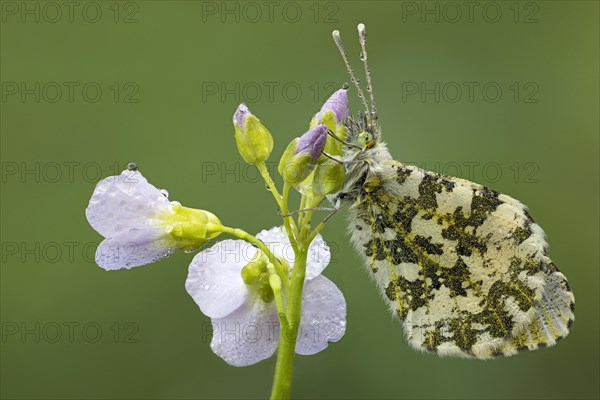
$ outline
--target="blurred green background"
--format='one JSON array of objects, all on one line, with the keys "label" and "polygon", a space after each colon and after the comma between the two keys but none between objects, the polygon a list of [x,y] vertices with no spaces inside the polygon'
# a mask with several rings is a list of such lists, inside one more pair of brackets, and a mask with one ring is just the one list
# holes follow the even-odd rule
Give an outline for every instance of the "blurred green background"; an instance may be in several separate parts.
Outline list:
[{"label": "blurred green background", "polygon": [[[115,173],[134,160],[146,177],[185,205],[211,210],[226,223],[253,232],[279,224],[275,205],[253,169],[243,165],[234,145],[231,117],[238,102],[245,101],[275,135],[274,163],[289,141],[306,130],[308,121],[328,95],[348,78],[329,34],[339,28],[358,70],[357,22],[366,23],[370,37],[370,60],[385,140],[396,159],[483,183],[524,201],[547,234],[553,259],[569,279],[577,299],[577,317],[570,336],[555,347],[488,362],[440,358],[411,350],[348,242],[344,216],[337,216],[323,234],[335,253],[326,274],[344,291],[348,305],[348,329],[344,339],[316,356],[297,358],[294,385],[295,398],[522,398],[599,398],[599,80],[599,7],[596,1],[474,2],[417,2],[357,1],[269,3],[178,1],[2,2],[1,49],[2,266],[1,271],[1,397],[8,399],[72,399],[263,398],[269,395],[275,358],[241,370],[227,365],[210,351],[205,317],[183,289],[191,254],[180,253],[148,267],[108,273],[93,264],[94,246],[102,239],[87,223],[83,213],[97,180]],[[353,95],[351,107],[355,113],[360,105]]]}]

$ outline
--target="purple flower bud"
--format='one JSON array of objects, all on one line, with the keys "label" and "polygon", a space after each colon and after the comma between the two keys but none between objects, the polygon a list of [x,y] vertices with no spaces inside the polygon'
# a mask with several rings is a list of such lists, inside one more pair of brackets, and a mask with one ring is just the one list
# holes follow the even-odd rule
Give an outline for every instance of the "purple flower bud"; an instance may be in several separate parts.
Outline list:
[{"label": "purple flower bud", "polygon": [[333,111],[336,118],[336,123],[341,124],[344,119],[348,117],[348,100],[347,91],[344,89],[340,89],[332,94],[326,101],[317,116],[319,121],[324,113],[329,110]]},{"label": "purple flower bud", "polygon": [[296,154],[307,153],[311,156],[314,162],[320,157],[325,147],[328,129],[326,125],[320,124],[314,127],[300,137],[298,143],[296,150]]},{"label": "purple flower bud", "polygon": [[241,103],[237,108],[234,114],[233,120],[234,124],[243,129],[245,128],[245,122],[247,118],[251,114],[247,106],[243,103]]}]

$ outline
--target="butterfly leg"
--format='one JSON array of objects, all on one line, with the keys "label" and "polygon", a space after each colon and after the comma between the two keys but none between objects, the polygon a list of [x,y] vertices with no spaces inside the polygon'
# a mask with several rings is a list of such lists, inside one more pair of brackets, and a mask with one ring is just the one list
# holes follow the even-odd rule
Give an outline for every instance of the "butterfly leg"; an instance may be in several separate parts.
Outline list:
[{"label": "butterfly leg", "polygon": [[326,207],[313,207],[311,208],[307,208],[294,211],[291,212],[287,214],[282,214],[280,209],[277,210],[277,214],[282,217],[286,217],[294,215],[300,213],[310,211],[332,211],[336,212],[337,210],[336,208]]}]

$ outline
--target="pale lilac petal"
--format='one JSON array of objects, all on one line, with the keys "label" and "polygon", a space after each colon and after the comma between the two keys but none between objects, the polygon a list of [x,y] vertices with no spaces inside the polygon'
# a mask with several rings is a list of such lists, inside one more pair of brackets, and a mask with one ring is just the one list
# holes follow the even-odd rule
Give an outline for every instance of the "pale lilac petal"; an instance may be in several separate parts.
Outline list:
[{"label": "pale lilac petal", "polygon": [[326,143],[328,130],[327,126],[323,124],[319,124],[302,135],[299,139],[295,154],[306,152],[311,156],[313,162],[316,162],[319,157],[321,157],[323,151]]},{"label": "pale lilac petal", "polygon": [[318,234],[309,246],[307,258],[306,279],[311,280],[319,276],[329,263],[331,259],[331,255],[329,247],[320,234]]},{"label": "pale lilac petal", "polygon": [[274,227],[268,230],[263,230],[255,236],[266,244],[268,248],[276,257],[285,259],[292,267],[295,258],[294,251],[283,227]]},{"label": "pale lilac petal", "polygon": [[139,171],[124,170],[120,175],[108,177],[98,182],[86,210],[86,216],[91,226],[104,237],[113,237],[132,228],[140,228],[152,226],[153,220],[156,216],[169,209],[170,202],[160,191],[146,180]]},{"label": "pale lilac petal", "polygon": [[279,334],[279,321],[274,303],[265,303],[256,297],[242,305],[238,310],[224,318],[218,319],[212,319],[213,333],[211,344],[211,350],[229,364],[238,367],[252,365],[272,356],[278,346]]},{"label": "pale lilac petal", "polygon": [[319,121],[324,113],[329,110],[333,110],[337,124],[341,124],[344,119],[348,117],[348,97],[346,89],[340,89],[332,94],[326,101],[319,112],[317,117]]},{"label": "pale lilac petal", "polygon": [[107,270],[127,269],[155,262],[171,254],[176,249],[176,242],[158,228],[147,227],[149,228],[133,228],[121,233],[111,238],[106,239],[98,246],[95,258],[98,265]]},{"label": "pale lilac petal", "polygon": [[233,120],[235,125],[236,125],[241,129],[245,129],[245,124],[247,117],[251,114],[247,106],[243,103],[242,103],[240,104],[239,104],[234,114]]},{"label": "pale lilac petal", "polygon": [[[283,227],[274,227],[270,229],[261,231],[256,237],[265,243],[269,249],[277,257],[283,257],[292,267],[295,260],[295,255],[291,244]],[[330,261],[331,257],[330,250],[320,234],[318,234],[310,245],[307,258],[306,279],[310,280],[321,274]]]},{"label": "pale lilac petal", "polygon": [[302,314],[296,348],[297,353],[303,355],[312,355],[321,351],[327,347],[329,342],[338,342],[343,336],[346,329],[346,303],[343,295],[336,285],[328,279],[321,275],[310,281],[306,281],[303,293]]},{"label": "pale lilac petal", "polygon": [[248,289],[241,277],[241,269],[252,260],[258,250],[245,241],[228,239],[220,242],[196,255],[190,265],[187,279],[185,285],[187,291],[198,305],[203,313],[212,318],[224,318],[233,312],[249,299]]}]

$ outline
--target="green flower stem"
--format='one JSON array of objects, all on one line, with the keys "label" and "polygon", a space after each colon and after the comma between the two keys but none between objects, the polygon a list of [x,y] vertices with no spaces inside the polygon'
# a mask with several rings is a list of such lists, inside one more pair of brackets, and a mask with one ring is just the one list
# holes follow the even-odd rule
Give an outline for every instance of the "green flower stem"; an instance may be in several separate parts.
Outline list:
[{"label": "green flower stem", "polygon": [[[271,189],[275,195],[284,217],[284,226],[295,254],[295,261],[289,281],[284,312],[282,312],[284,305],[278,281],[274,281],[271,286],[274,292],[276,304],[280,318],[280,334],[277,361],[272,390],[271,399],[289,399],[291,394],[292,381],[296,342],[301,319],[302,299],[302,292],[304,286],[309,245],[323,227],[319,225],[315,231],[311,231],[310,223],[313,211],[302,211],[298,217],[298,225],[294,225],[294,219],[289,214],[288,200],[291,187],[288,183],[284,181],[283,196],[278,199],[279,194],[275,188]],[[313,204],[317,199],[303,195],[300,202],[300,211],[307,205]],[[271,187],[272,181],[263,163],[259,168],[268,186]]]},{"label": "green flower stem", "polygon": [[[334,212],[328,215],[322,222],[318,224],[314,230],[309,234],[308,243],[311,243],[314,239],[326,225],[327,220],[336,212],[334,210]],[[318,203],[314,205],[317,207]],[[318,202],[320,203],[322,199]]]},{"label": "green flower stem", "polygon": [[[284,217],[284,226],[287,233],[288,234],[288,238],[291,244],[295,254],[296,254],[298,250],[297,243],[297,229],[295,225],[292,225],[294,219],[290,216],[291,217]],[[288,207],[290,186],[286,181],[283,188],[283,200],[280,208],[281,208],[283,215],[289,215],[289,205]]]},{"label": "green flower stem", "polygon": [[[305,208],[306,200],[307,196],[302,195],[299,208],[300,210],[304,210],[306,207]],[[304,211],[300,213],[298,219],[298,225],[300,225],[300,227],[303,223],[304,215]]]},{"label": "green flower stem", "polygon": [[312,219],[313,211],[309,209],[309,211],[306,211],[303,221],[303,227],[307,227],[307,231],[303,233],[305,234],[303,235],[307,235],[307,233],[310,229],[310,227]]},{"label": "green flower stem", "polygon": [[322,222],[310,233],[309,238],[309,243],[316,237],[325,226],[326,224],[326,222]]},{"label": "green flower stem", "polygon": [[[309,211],[306,212],[303,221],[304,225],[308,225],[309,229],[312,222],[312,218],[314,210],[313,209],[317,208],[319,205],[324,199],[324,197],[311,197],[306,201],[305,206]],[[311,239],[310,238],[309,243],[313,240]]]},{"label": "green flower stem", "polygon": [[281,278],[284,287],[286,291],[289,290],[289,266],[285,260],[280,260],[275,257],[265,244],[254,236],[238,228],[233,228],[224,226],[219,229],[224,233],[227,233],[231,235],[247,241],[258,247],[267,257],[276,268]]},{"label": "green flower stem", "polygon": [[[280,209],[284,215],[289,213],[284,210],[285,207],[287,210],[287,197],[285,193],[285,186],[284,189],[284,197],[280,194],[272,179],[264,162],[255,164],[257,167],[261,175],[265,181],[269,189],[272,193]],[[284,223],[290,225],[292,232],[296,232],[297,228],[293,219],[289,216],[284,218]],[[291,239],[290,237],[290,242],[295,243]],[[287,235],[290,235],[289,231]]]},{"label": "green flower stem", "polygon": [[280,277],[276,271],[274,266],[271,262],[267,265],[267,269],[270,275],[269,282],[274,294],[274,299],[280,320],[282,326],[287,326],[288,322],[281,289],[282,281]]},{"label": "green flower stem", "polygon": [[[292,274],[289,295],[288,293],[287,312],[288,320],[286,325],[281,325],[277,362],[271,396],[271,400],[289,399],[291,394],[293,364],[295,353],[296,341],[301,315],[302,292],[304,284],[307,256],[307,247],[306,243],[300,243]],[[305,227],[301,227],[301,231],[305,231]]]}]

